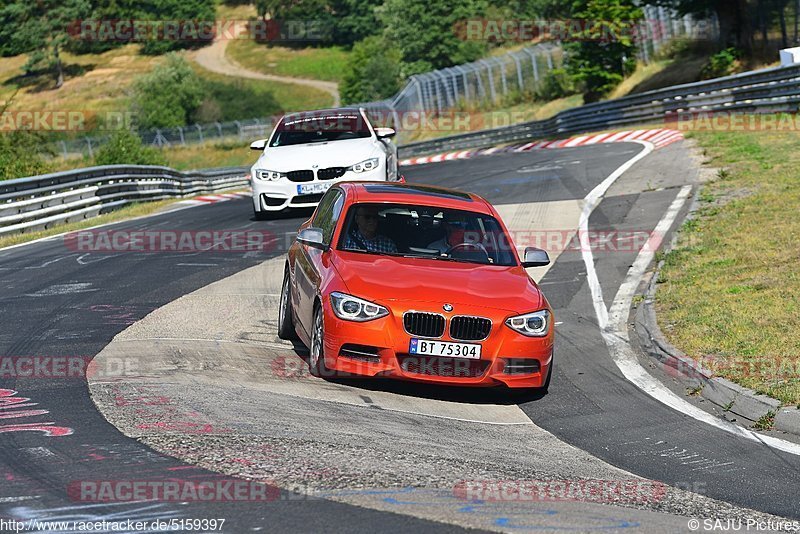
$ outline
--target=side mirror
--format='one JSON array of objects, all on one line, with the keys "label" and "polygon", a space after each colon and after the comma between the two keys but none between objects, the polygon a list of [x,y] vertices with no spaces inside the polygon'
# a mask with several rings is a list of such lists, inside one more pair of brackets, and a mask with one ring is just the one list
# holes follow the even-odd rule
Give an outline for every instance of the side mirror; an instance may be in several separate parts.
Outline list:
[{"label": "side mirror", "polygon": [[250,149],[252,150],[256,150],[263,151],[265,148],[268,140],[266,139],[262,139],[255,141],[250,144]]},{"label": "side mirror", "polygon": [[296,239],[299,243],[322,250],[327,250],[328,246],[324,244],[323,233],[320,228],[309,227],[300,231],[297,236]]},{"label": "side mirror", "polygon": [[395,136],[397,132],[393,128],[383,127],[375,128],[376,136],[380,139],[387,138],[391,138]]},{"label": "side mirror", "polygon": [[524,258],[522,264],[525,268],[546,266],[550,264],[550,260],[546,251],[535,247],[527,247],[524,252]]}]

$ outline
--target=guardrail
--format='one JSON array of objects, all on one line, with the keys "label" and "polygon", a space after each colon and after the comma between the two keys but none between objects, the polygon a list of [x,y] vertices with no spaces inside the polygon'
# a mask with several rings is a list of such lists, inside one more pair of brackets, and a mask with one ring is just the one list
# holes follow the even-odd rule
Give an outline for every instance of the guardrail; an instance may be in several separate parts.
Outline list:
[{"label": "guardrail", "polygon": [[609,101],[585,105],[564,111],[547,120],[527,122],[507,127],[468,133],[404,145],[400,150],[404,158],[442,151],[456,150],[551,137],[650,122],[675,120],[683,113],[722,111],[776,112],[785,111],[796,112],[800,101],[800,65],[759,70],[706,81],[687,84],[646,92]]},{"label": "guardrail", "polygon": [[90,218],[132,202],[152,201],[214,192],[247,185],[248,181],[245,176],[249,169],[244,167],[213,169],[201,171],[181,172],[166,167],[115,165],[94,167],[12,180],[0,181],[0,236],[45,229],[57,224]]}]

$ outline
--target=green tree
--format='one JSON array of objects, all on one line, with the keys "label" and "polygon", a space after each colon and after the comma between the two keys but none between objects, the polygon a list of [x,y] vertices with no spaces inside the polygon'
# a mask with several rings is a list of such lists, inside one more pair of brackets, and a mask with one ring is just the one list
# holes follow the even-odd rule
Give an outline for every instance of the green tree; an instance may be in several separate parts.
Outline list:
[{"label": "green tree", "polygon": [[331,8],[336,19],[333,31],[333,41],[337,44],[351,46],[367,37],[380,33],[383,29],[377,18],[376,11],[376,2],[369,0],[331,0]]},{"label": "green tree", "polygon": [[[216,18],[216,6],[214,0],[146,0],[135,4],[135,11],[132,16],[137,19],[160,21],[198,21],[212,23]],[[159,55],[171,51],[186,48],[195,48],[209,43],[187,35],[187,40],[178,40],[171,38],[156,38],[147,40],[142,46],[142,54]]]},{"label": "green tree", "polygon": [[586,103],[596,102],[616,87],[635,67],[636,56],[635,27],[637,23],[643,16],[642,10],[636,5],[635,0],[580,0],[574,4],[576,9],[575,18],[581,22],[581,27],[571,35],[571,41],[566,47],[568,54],[568,68],[573,77],[584,85],[584,99]]},{"label": "green tree", "polygon": [[[272,19],[277,22],[285,41],[281,41],[281,44],[293,45],[322,44],[332,42],[333,30],[335,25],[339,22],[334,15],[329,0],[255,0],[256,9],[259,17]],[[278,37],[270,37],[271,41]]]},{"label": "green tree", "polygon": [[409,75],[447,67],[475,60],[481,57],[487,50],[486,42],[476,40],[468,40],[459,35],[458,26],[467,20],[483,17],[488,6],[487,0],[464,0],[456,2],[449,0],[386,0],[378,12],[378,16],[385,26],[387,39],[398,47],[402,55],[404,74]]},{"label": "green tree", "polygon": [[344,103],[349,104],[383,99],[393,95],[400,89],[401,80],[400,65],[401,54],[398,49],[388,44],[384,38],[377,36],[370,36],[354,45],[340,88],[341,96]]},{"label": "green tree", "polygon": [[139,136],[128,130],[123,129],[114,133],[109,141],[100,147],[95,157],[95,165],[113,165],[117,164],[140,165],[167,165],[166,159],[162,153],[156,148],[145,146]]},{"label": "green tree", "polygon": [[5,55],[25,53],[29,54],[28,62],[22,67],[27,73],[44,67],[53,72],[56,80],[56,88],[60,88],[64,81],[64,68],[60,53],[71,39],[69,30],[76,21],[86,17],[92,11],[88,0],[41,0],[33,1],[17,0],[12,2],[0,4],[0,50]]},{"label": "green tree", "polygon": [[183,126],[188,122],[203,100],[203,87],[198,77],[186,60],[174,53],[169,53],[166,58],[166,62],[156,67],[149,73],[138,79],[134,85],[134,100],[133,109],[136,114],[137,123],[140,128],[159,128]]}]

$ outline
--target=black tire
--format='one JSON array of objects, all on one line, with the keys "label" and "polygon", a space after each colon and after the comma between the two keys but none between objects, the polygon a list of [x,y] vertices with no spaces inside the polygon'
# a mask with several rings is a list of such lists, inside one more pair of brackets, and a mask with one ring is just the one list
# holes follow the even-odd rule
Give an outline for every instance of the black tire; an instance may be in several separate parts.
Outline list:
[{"label": "black tire", "polygon": [[293,322],[292,305],[289,292],[290,282],[290,277],[288,267],[285,270],[279,306],[278,327],[278,338],[285,340],[296,340],[297,338]]},{"label": "black tire", "polygon": [[268,220],[272,218],[272,212],[260,211],[258,211],[254,209],[253,211],[254,215],[254,219],[258,221]]},{"label": "black tire", "polygon": [[315,310],[313,323],[312,327],[311,344],[308,363],[311,374],[318,377],[328,377],[332,374],[330,370],[326,365],[324,355],[324,321],[321,306],[318,306]]}]

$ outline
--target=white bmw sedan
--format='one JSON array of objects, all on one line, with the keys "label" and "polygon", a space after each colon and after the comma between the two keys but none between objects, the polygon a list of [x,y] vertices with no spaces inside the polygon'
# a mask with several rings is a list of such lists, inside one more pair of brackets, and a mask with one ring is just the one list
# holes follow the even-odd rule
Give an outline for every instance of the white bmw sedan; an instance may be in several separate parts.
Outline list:
[{"label": "white bmw sedan", "polygon": [[332,184],[342,180],[398,181],[397,149],[390,139],[396,132],[391,128],[374,128],[368,119],[364,110],[343,108],[288,114],[280,120],[269,138],[253,142],[249,147],[263,152],[250,170],[254,215],[259,219],[287,208],[304,208],[316,206],[323,195]]}]

